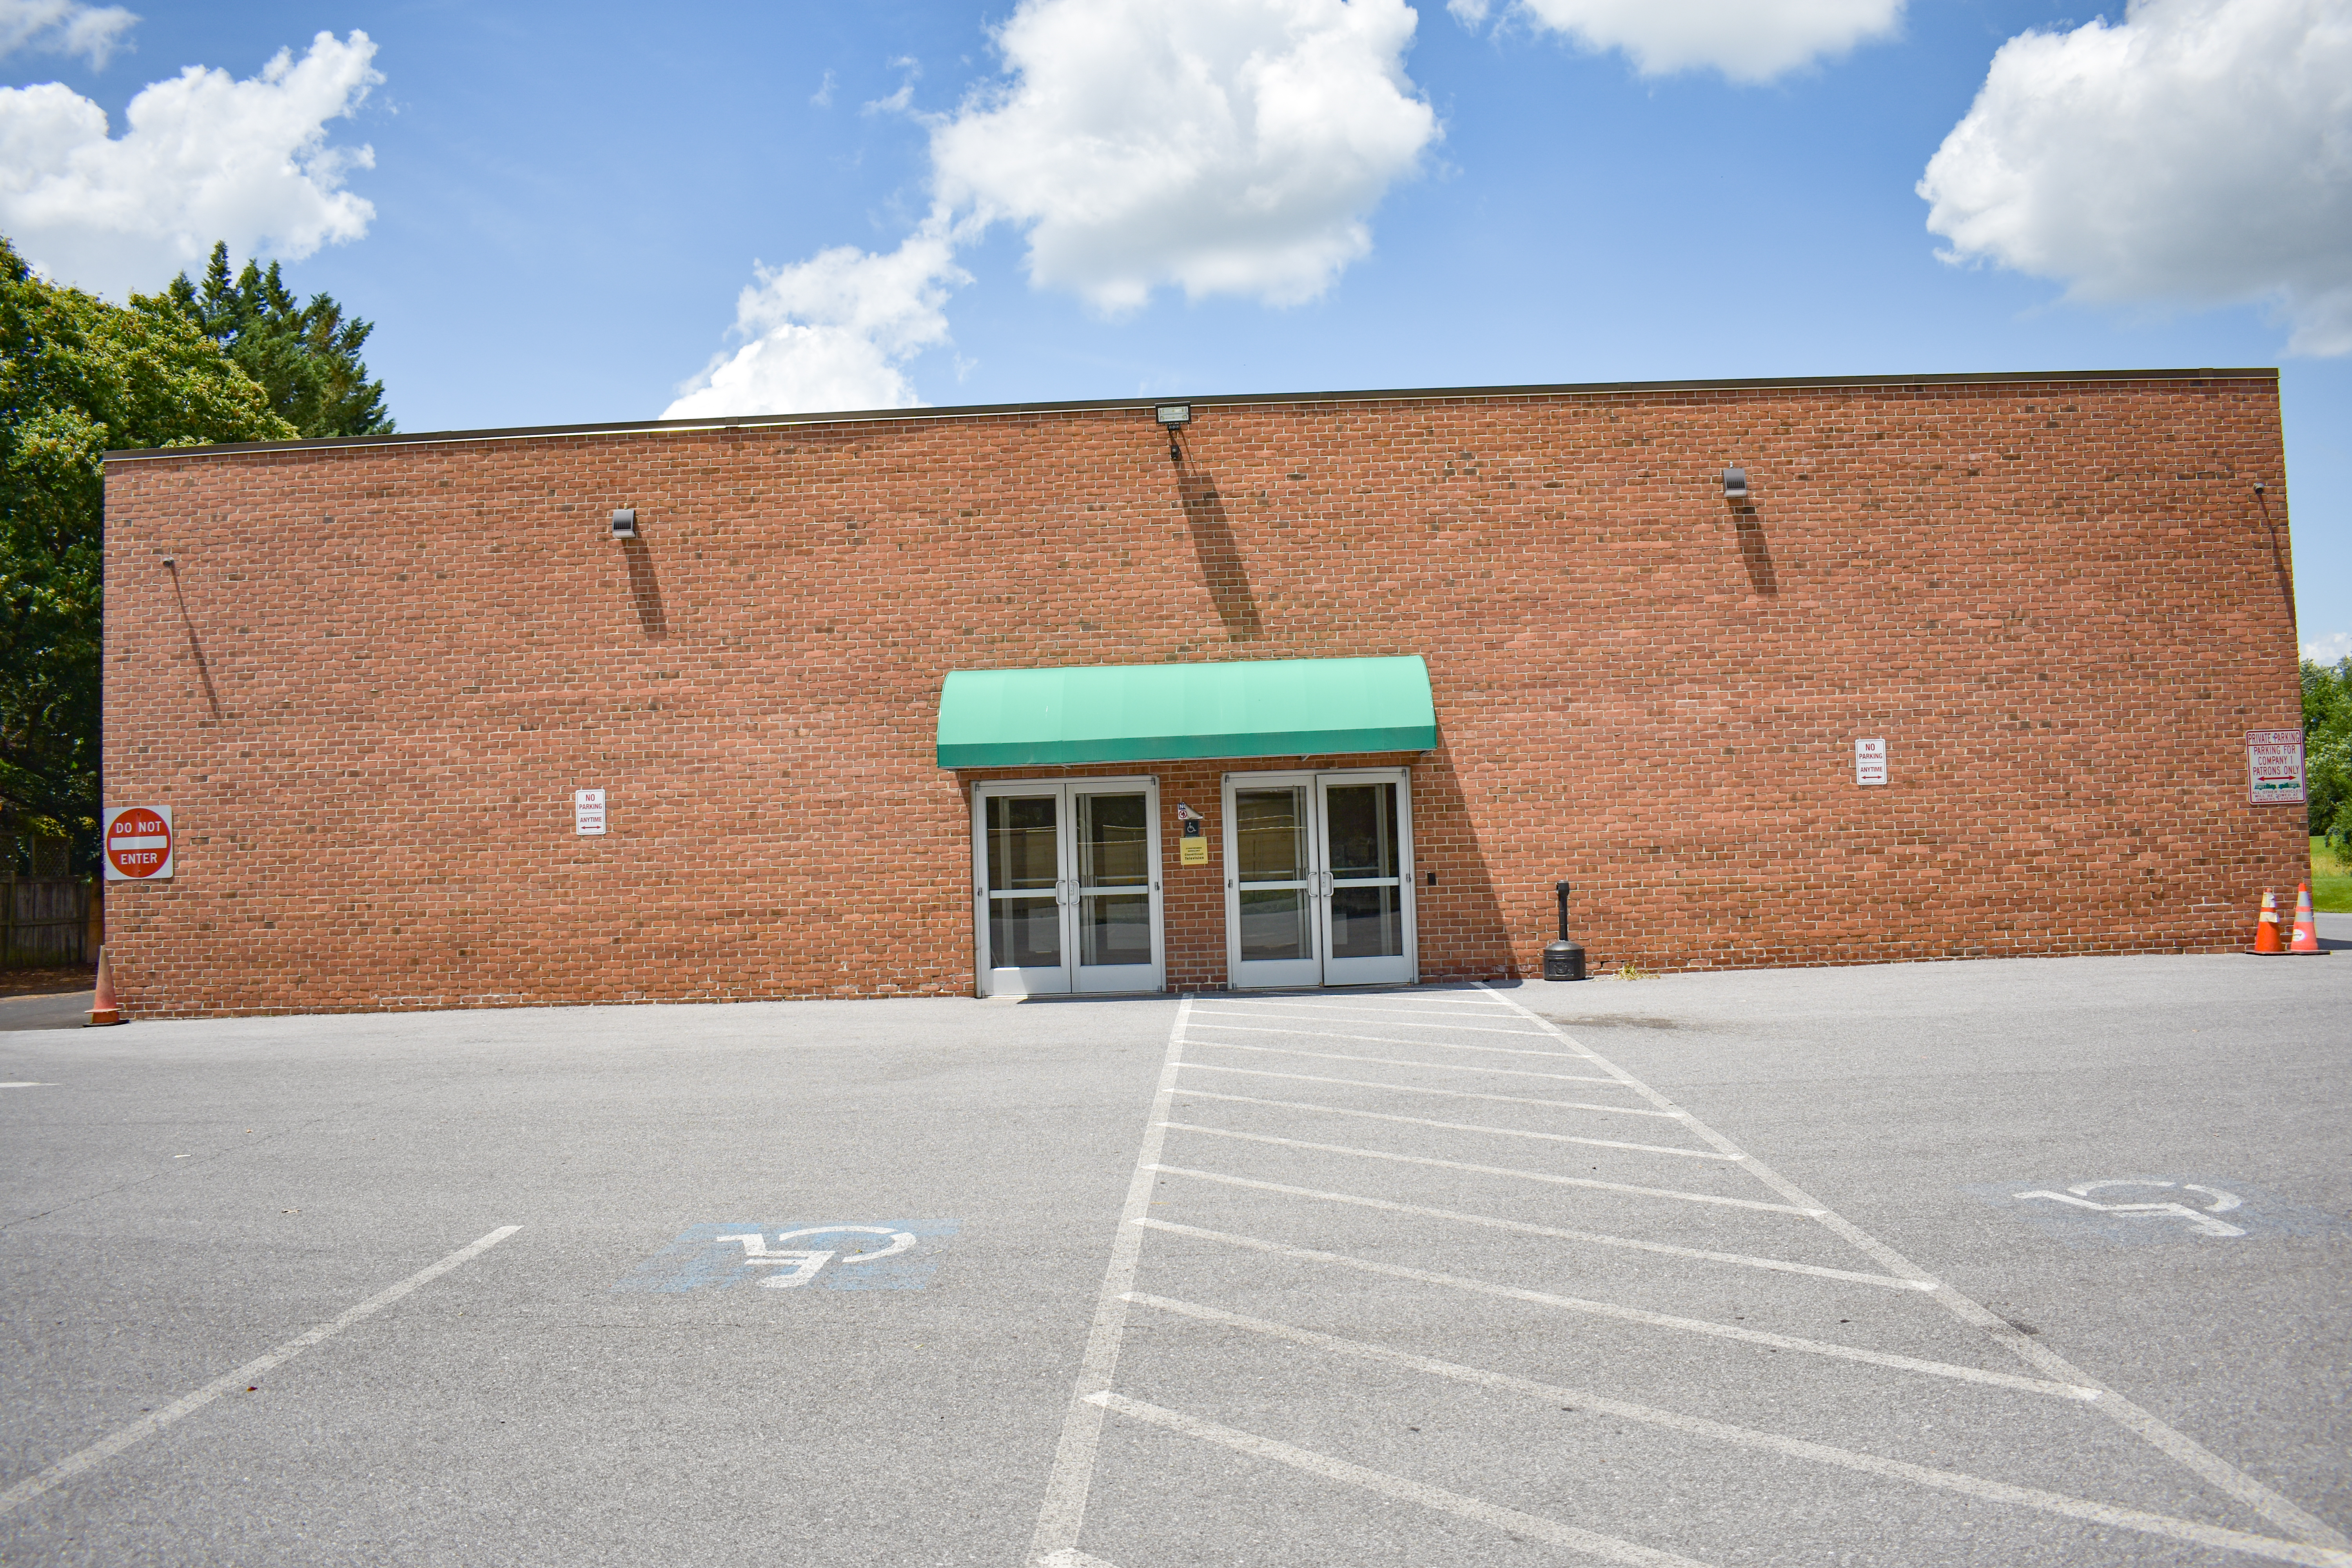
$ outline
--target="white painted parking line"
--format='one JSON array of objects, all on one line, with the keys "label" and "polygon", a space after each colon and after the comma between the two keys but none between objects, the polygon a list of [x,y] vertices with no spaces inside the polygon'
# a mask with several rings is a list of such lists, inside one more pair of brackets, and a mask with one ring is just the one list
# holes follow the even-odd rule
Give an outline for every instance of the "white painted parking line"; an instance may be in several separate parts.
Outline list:
[{"label": "white painted parking line", "polygon": [[1190,1061],[1184,1065],[1190,1070],[1207,1071],[1426,1095],[1613,1114],[1680,1119],[1677,1113],[1637,1108],[1478,1092],[1242,1068]]},{"label": "white painted parking line", "polygon": [[[1949,1312],[2039,1370],[2099,1391],[2095,1407],[2212,1485],[2309,1543],[2352,1552],[2352,1539],[2194,1441],[1948,1284],[1938,1282],[1931,1296]],[[1768,1166],[1747,1156],[1736,1144],[1694,1116],[1685,1123],[1694,1133],[1728,1155],[1741,1155],[1745,1168],[1770,1189],[1811,1210],[1816,1221],[1843,1237],[1893,1274],[1927,1280],[1932,1276],[1900,1253],[1856,1226]],[[1534,1023],[1662,1110],[1680,1110],[1671,1100],[1579,1043],[1550,1021],[1481,984],[1503,1005]]]},{"label": "white painted parking line", "polygon": [[1505,1137],[1687,1157],[1716,1162],[1730,1159],[1715,1152],[1541,1131],[1454,1123],[1423,1118],[1298,1102],[1269,1100],[1189,1089],[1181,1091],[1189,1100],[1211,1100],[1337,1115]]},{"label": "white painted parking line", "polygon": [[1612,1562],[1657,1568],[1708,1568],[1695,1560],[1564,1524],[1213,1423],[1177,1411],[1106,1391],[1091,1396],[1094,1405],[1206,1442],[1459,1518],[1485,1524],[1517,1537],[1529,1538]]},{"label": "white painted parking line", "polygon": [[1363,1195],[1342,1194],[1162,1163],[1156,1168],[1164,1173],[1222,1184],[1546,1237],[1674,1257],[1916,1291],[1933,1289],[1928,1283],[1889,1276],[1839,1269],[1747,1255],[1707,1250],[1413,1205]]},{"label": "white painted parking line", "polygon": [[179,1399],[0,1492],[0,1515],[4,1515],[209,1405],[225,1394],[250,1385],[254,1379],[389,1306],[425,1285],[485,1252],[522,1228],[507,1225],[493,1231],[373,1297]]},{"label": "white painted parking line", "polygon": [[[1466,1027],[1458,1020],[1466,1015],[1459,1008],[1442,1011],[1410,1008],[1352,1008],[1305,1003],[1247,1002],[1218,999],[1203,1003],[1204,1019],[1247,1012],[1285,1016],[1301,1013],[1321,1017],[1400,1020],[1415,1017],[1446,1018],[1448,1023],[1408,1024],[1402,1026],[1435,1028]],[[1488,1008],[1479,1010],[1487,1016],[1504,1019],[1509,1016],[1506,1010]],[[1540,1032],[1514,1027],[1501,1032],[1528,1034]]]},{"label": "white painted parking line", "polygon": [[2099,1400],[2098,1389],[1816,1341],[1505,1285],[1197,1227],[1146,1215],[1134,1222],[1137,1226],[1287,1258],[1587,1314],[1839,1360],[2084,1402]]},{"label": "white painted parking line", "polygon": [[[1822,1211],[1767,1201],[1640,1185],[1523,1169],[1495,1166],[1349,1146],[1335,1145],[1170,1121],[1162,1124],[1170,1129],[1299,1150],[1496,1176],[1622,1194],[1790,1215],[1817,1220]],[[1238,1097],[1204,1096],[1208,1098],[1234,1099]]]},{"label": "white painted parking line", "polygon": [[[1570,1075],[1472,1064],[1423,1061],[1404,1058],[1368,1058],[1355,1055],[1214,1040],[1192,1040],[1190,1044],[1221,1049],[1370,1065],[1386,1065],[1430,1070],[1471,1073],[1566,1082],[1612,1082],[1588,1075]],[[1643,1114],[1659,1115],[1663,1112],[1649,1111]]]},{"label": "white painted parking line", "polygon": [[[1391,1045],[1404,1045],[1420,1048],[1437,1048],[1570,1060],[1584,1060],[1580,1053],[1478,1045],[1354,1034],[1241,1025],[1212,1024],[1196,1018],[1192,1028],[1211,1027],[1228,1032],[1243,1032],[1286,1037],[1323,1038]],[[1598,1075],[1578,1080],[1625,1087],[1618,1079]],[[1197,1041],[1200,1045],[1215,1042]]]},{"label": "white painted parking line", "polygon": [[[1507,1036],[1517,1037],[1541,1037],[1542,1031],[1522,1028],[1507,1028],[1451,1023],[1417,1023],[1388,1014],[1355,1014],[1319,1010],[1309,1016],[1345,1023],[1355,1019],[1372,1018],[1394,1026]],[[1238,1015],[1228,1008],[1201,1019],[1202,1024],[1214,1024],[1217,1019]],[[1281,1031],[1311,1034],[1320,1032],[1308,1029]],[[1241,1014],[1237,1016],[1265,1018],[1265,1015]]]},{"label": "white painted parking line", "polygon": [[1171,1100],[1181,1068],[1186,1024],[1194,1005],[1192,997],[1179,1000],[1152,1107],[1101,1286],[1082,1362],[1049,1475],[1029,1553],[1030,1563],[1040,1565],[1077,1550],[1100,1440],[1102,1407],[1094,1397],[1108,1392],[1115,1373],[1127,1317],[1126,1293],[1132,1288],[1140,1256],[1141,1228],[1136,1222],[1147,1215]]},{"label": "white painted parking line", "polygon": [[0,1089],[10,1089],[32,1087],[54,1087],[54,1084],[36,1081],[0,1081]]},{"label": "white painted parking line", "polygon": [[2328,1568],[2352,1564],[2352,1554],[1943,1470],[1618,1400],[1586,1390],[1475,1368],[1170,1299],[1136,1292],[1129,1300],[1164,1311],[1489,1389],[1523,1394],[1550,1405],[1567,1404],[1589,1411],[1738,1446],[1997,1501],[2096,1524],[2176,1539],[2201,1546]]}]

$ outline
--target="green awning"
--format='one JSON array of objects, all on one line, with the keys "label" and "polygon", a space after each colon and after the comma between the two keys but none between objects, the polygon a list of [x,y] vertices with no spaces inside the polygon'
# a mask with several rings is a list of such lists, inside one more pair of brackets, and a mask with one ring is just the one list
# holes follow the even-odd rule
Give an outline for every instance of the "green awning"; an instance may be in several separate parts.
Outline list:
[{"label": "green awning", "polygon": [[1412,751],[1433,748],[1437,737],[1428,671],[1421,657],[1401,657],[954,671],[948,675],[941,691],[937,741],[939,766],[947,769]]}]

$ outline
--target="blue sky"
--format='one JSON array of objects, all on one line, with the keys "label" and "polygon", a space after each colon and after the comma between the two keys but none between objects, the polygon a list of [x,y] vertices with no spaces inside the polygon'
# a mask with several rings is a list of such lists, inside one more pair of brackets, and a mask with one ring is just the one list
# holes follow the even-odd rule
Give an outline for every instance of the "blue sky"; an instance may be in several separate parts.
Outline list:
[{"label": "blue sky", "polygon": [[[227,87],[332,33],[341,78],[311,88],[312,148],[372,149],[291,191],[267,180],[150,231],[76,235],[76,212],[0,185],[0,227],[57,274],[113,294],[168,279],[173,248],[214,237],[282,257],[298,290],[325,289],[377,324],[369,356],[407,431],[658,416],[719,356],[776,333],[762,366],[698,397],[980,403],[1255,391],[1905,372],[2275,364],[2283,369],[2303,641],[2352,652],[2352,239],[2351,98],[2309,93],[2290,57],[2341,65],[2352,0],[2155,0],[2100,14],[2013,0],[1542,0],[1486,5],[1325,0],[1192,0],[1208,79],[1225,43],[1257,37],[1252,6],[1332,47],[1300,53],[1288,82],[1316,121],[1356,124],[1294,153],[1242,139],[1104,219],[1065,189],[1103,173],[1070,163],[1079,131],[1183,160],[1182,104],[1154,88],[1156,37],[1087,41],[1076,0],[837,5],[729,0],[696,7],[348,3],[96,8],[74,0],[0,0],[0,86],[58,83],[102,110],[119,140],[132,97],[193,65],[218,70],[215,108],[189,107],[173,156],[116,161],[148,211],[284,131]],[[1960,216],[1932,235],[1917,183],[1984,90],[1992,105],[1944,183]],[[2263,112],[2193,100],[2198,53],[2234,48]],[[1276,164],[1309,176],[1238,217],[1229,190]],[[39,117],[48,136],[70,106],[56,95],[0,102],[0,136]],[[2116,78],[2078,106],[2057,100],[2069,64]],[[2038,188],[2001,187],[2021,148],[2052,154]],[[755,261],[786,270],[738,318]],[[1162,9],[1100,0],[1098,24]],[[1043,187],[993,172],[1031,158]],[[1939,260],[1958,232],[1977,259]]]}]

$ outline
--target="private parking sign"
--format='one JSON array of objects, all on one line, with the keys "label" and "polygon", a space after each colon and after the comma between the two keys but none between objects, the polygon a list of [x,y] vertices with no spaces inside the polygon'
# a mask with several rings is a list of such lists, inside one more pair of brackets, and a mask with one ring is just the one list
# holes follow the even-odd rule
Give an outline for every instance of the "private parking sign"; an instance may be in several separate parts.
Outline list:
[{"label": "private parking sign", "polygon": [[2252,804],[2305,805],[2307,799],[2305,773],[2305,736],[2301,730],[2255,731],[2246,733],[2250,799]]},{"label": "private parking sign", "polygon": [[173,837],[171,807],[165,805],[109,808],[103,815],[101,826],[104,875],[107,881],[163,880],[172,879],[173,868]]}]

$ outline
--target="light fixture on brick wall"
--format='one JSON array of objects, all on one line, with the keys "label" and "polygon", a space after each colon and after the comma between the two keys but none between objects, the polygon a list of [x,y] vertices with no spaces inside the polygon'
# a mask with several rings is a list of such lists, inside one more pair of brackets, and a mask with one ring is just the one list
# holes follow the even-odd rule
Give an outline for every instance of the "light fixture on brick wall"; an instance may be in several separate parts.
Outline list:
[{"label": "light fixture on brick wall", "polygon": [[616,540],[634,540],[638,538],[635,510],[632,508],[613,510],[610,520],[613,537]]},{"label": "light fixture on brick wall", "polygon": [[1155,408],[1155,419],[1168,432],[1171,461],[1181,462],[1181,453],[1176,433],[1179,428],[1189,425],[1191,417],[1191,407],[1189,404],[1178,403],[1158,405]]},{"label": "light fixture on brick wall", "polygon": [[1725,468],[1721,476],[1724,496],[1727,501],[1736,505],[1747,502],[1750,496],[1744,467],[1732,466]]}]

